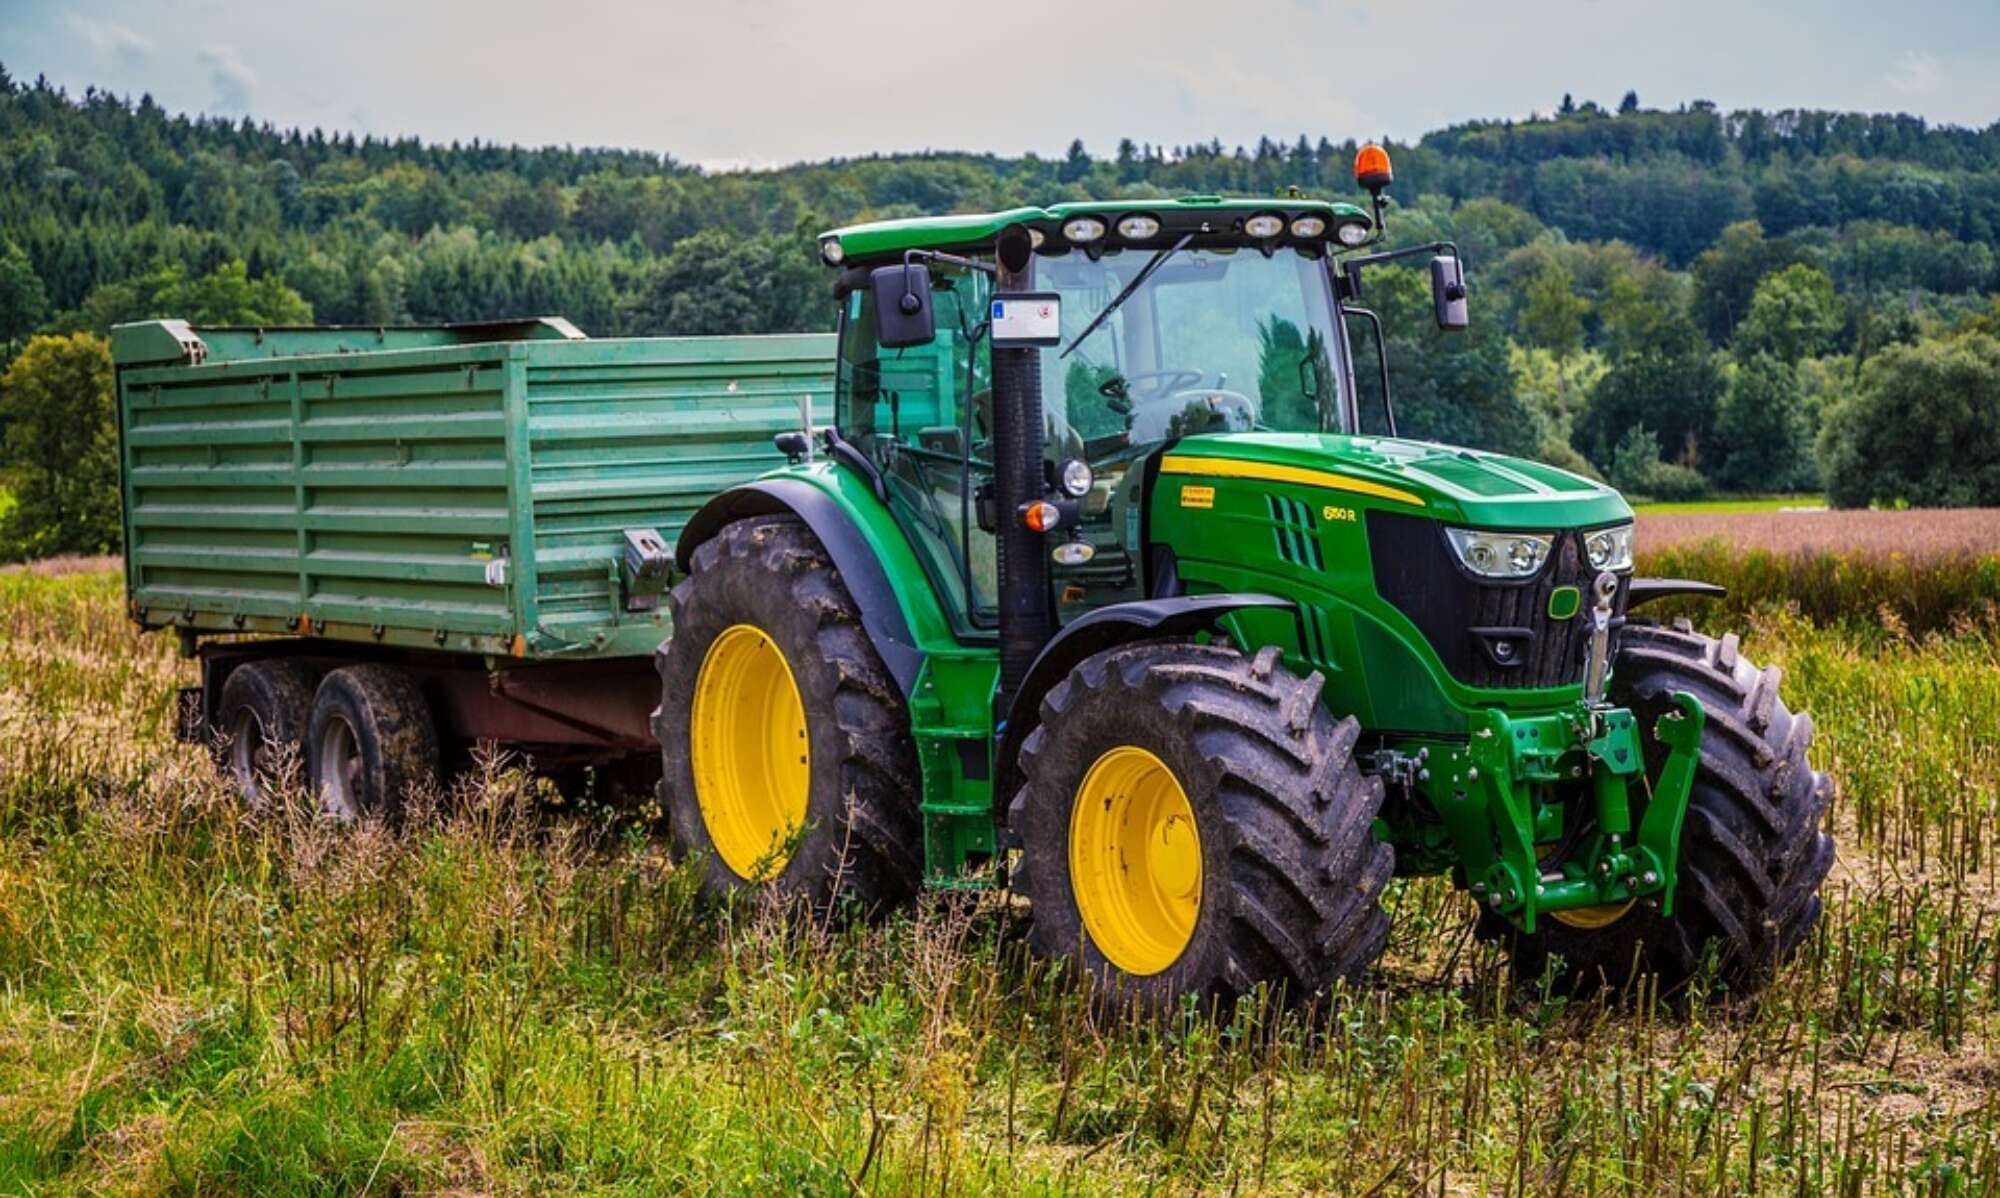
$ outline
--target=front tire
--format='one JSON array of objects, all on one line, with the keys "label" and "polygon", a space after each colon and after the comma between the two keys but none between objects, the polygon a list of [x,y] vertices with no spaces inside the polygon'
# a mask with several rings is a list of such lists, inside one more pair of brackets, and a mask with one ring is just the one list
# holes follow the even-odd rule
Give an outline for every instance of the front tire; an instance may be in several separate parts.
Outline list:
[{"label": "front tire", "polygon": [[917,760],[905,701],[862,627],[859,610],[817,538],[796,516],[770,515],[735,521],[694,551],[691,574],[669,596],[674,632],[658,653],[663,698],[653,720],[663,768],[660,793],[676,855],[702,858],[703,891],[716,898],[761,885],[821,909],[848,899],[875,913],[913,898],[923,877]]},{"label": "front tire", "polygon": [[1792,713],[1779,697],[1780,670],[1759,668],[1741,656],[1735,634],[1716,639],[1697,634],[1683,623],[1672,629],[1636,624],[1624,628],[1615,665],[1613,698],[1632,709],[1648,732],[1647,772],[1656,778],[1665,752],[1649,732],[1677,690],[1692,693],[1707,710],[1699,762],[1682,833],[1675,915],[1669,918],[1639,906],[1595,927],[1570,926],[1551,918],[1529,936],[1487,912],[1482,918],[1481,934],[1510,943],[1518,978],[1538,979],[1556,956],[1567,963],[1566,989],[1622,988],[1641,975],[1654,975],[1664,990],[1681,989],[1713,964],[1713,980],[1740,995],[1757,991],[1792,957],[1821,914],[1819,890],[1835,858],[1834,842],[1822,829],[1832,791],[1832,781],[1806,761],[1815,730],[1809,715]]},{"label": "front tire", "polygon": [[1359,727],[1353,719],[1336,720],[1319,702],[1322,677],[1297,678],[1269,647],[1250,659],[1226,646],[1155,642],[1118,648],[1088,658],[1049,693],[1020,757],[1025,783],[1009,808],[1008,823],[1023,845],[1012,886],[1033,905],[1028,944],[1043,958],[1064,961],[1103,987],[1109,999],[1163,1011],[1189,992],[1221,1005],[1269,983],[1294,1002],[1363,973],[1383,949],[1388,927],[1379,899],[1393,869],[1393,851],[1371,829],[1384,795],[1381,780],[1361,775],[1352,757]]}]

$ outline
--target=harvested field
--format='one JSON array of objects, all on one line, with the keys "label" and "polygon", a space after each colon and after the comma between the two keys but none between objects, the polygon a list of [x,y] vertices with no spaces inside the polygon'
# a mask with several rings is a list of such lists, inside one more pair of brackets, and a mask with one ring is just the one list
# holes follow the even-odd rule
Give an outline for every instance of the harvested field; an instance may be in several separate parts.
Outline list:
[{"label": "harvested field", "polygon": [[1784,610],[1823,625],[1846,625],[1852,635],[1906,637],[2000,624],[2000,509],[1780,512],[1721,515],[1701,514],[1640,516],[1638,571],[1643,575],[1704,580],[1729,588],[1723,602],[1675,600],[1646,610],[1651,615],[1685,615],[1702,622],[1739,621],[1760,612]]},{"label": "harvested field", "polygon": [[1819,553],[1903,554],[1928,560],[1967,554],[1976,555],[2000,553],[2000,508],[1971,509],[1878,511],[1871,510],[1771,511],[1741,513],[1641,514],[1638,520],[1640,545],[1648,550],[1717,538],[1733,548],[1765,550],[1780,553]]},{"label": "harvested field", "polygon": [[440,799],[437,817],[346,829],[317,822],[296,787],[255,813],[235,806],[198,750],[172,739],[173,690],[193,677],[168,638],[135,635],[114,573],[0,573],[0,1193],[51,1194],[1452,1194],[1622,1195],[1993,1194],[2000,1171],[2000,635],[1995,629],[1888,642],[1767,612],[1745,628],[1744,652],[1787,671],[1786,693],[1817,720],[1816,758],[1840,783],[1831,817],[1841,844],[1822,923],[1760,1003],[1715,992],[1677,1009],[1634,996],[1566,1002],[1556,979],[1511,990],[1503,958],[1471,938],[1472,905],[1440,878],[1394,884],[1391,947],[1368,986],[1334,994],[1312,1019],[1247,1010],[1228,1023],[1190,1017],[1168,1028],[1100,1020],[1020,955],[1016,913],[1003,902],[937,896],[879,926],[825,926],[745,904],[718,917],[695,903],[690,873],[667,866],[645,826],[616,815],[539,812],[513,762],[491,759]]}]

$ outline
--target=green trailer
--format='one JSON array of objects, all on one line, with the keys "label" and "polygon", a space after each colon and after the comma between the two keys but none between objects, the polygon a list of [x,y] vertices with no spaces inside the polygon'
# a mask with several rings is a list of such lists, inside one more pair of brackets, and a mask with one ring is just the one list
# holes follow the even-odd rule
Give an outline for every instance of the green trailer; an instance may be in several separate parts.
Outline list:
[{"label": "green trailer", "polygon": [[283,653],[301,679],[343,663],[373,662],[413,671],[435,711],[443,749],[484,737],[533,747],[542,761],[651,760],[652,653],[670,630],[661,594],[674,580],[671,544],[690,515],[715,494],[784,463],[773,434],[831,414],[833,339],[819,335],[591,340],[560,319],[422,328],[197,329],[169,320],[114,329],[129,612],[143,628],[175,629],[204,662],[204,686],[187,696],[186,728],[231,726],[220,707],[234,666]]}]

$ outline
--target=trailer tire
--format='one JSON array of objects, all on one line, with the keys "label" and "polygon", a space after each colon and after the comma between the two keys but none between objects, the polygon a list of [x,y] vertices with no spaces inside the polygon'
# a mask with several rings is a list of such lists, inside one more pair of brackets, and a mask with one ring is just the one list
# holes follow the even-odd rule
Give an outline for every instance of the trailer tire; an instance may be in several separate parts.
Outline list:
[{"label": "trailer tire", "polygon": [[436,785],[439,750],[432,711],[413,678],[389,664],[365,663],[334,670],[321,681],[314,698],[306,742],[309,785],[324,811],[343,823],[366,817],[397,818],[411,789]]},{"label": "trailer tire", "polygon": [[731,522],[693,551],[690,575],[669,593],[673,632],[656,656],[663,690],[653,727],[661,749],[660,795],[674,852],[680,860],[699,859],[704,893],[714,899],[757,889],[825,911],[852,902],[865,914],[881,914],[912,899],[921,884],[923,867],[918,762],[906,702],[863,627],[860,611],[820,541],[797,516],[770,513]]},{"label": "trailer tire", "polygon": [[1664,751],[1649,735],[1676,690],[1692,693],[1707,710],[1699,762],[1682,833],[1675,913],[1671,918],[1639,906],[1602,927],[1582,928],[1547,919],[1529,936],[1491,913],[1482,913],[1480,933],[1509,945],[1517,979],[1541,979],[1553,957],[1567,963],[1560,983],[1573,993],[1626,986],[1642,976],[1656,977],[1663,992],[1678,991],[1702,976],[1739,995],[1757,992],[1791,958],[1822,913],[1819,890],[1835,859],[1834,841],[1822,830],[1833,782],[1806,761],[1815,730],[1809,715],[1791,712],[1777,694],[1782,674],[1776,667],[1760,669],[1741,655],[1736,634],[1710,639],[1681,622],[1671,629],[1635,623],[1622,630],[1611,697],[1633,710],[1648,733],[1648,773],[1656,776]]},{"label": "trailer tire", "polygon": [[1229,646],[1150,642],[1113,648],[1087,658],[1044,696],[1039,724],[1022,745],[1023,785],[1008,808],[1008,824],[1023,848],[1010,884],[1032,904],[1029,947],[1087,977],[1101,1002],[1165,1012],[1190,992],[1207,1004],[1226,1005],[1265,982],[1295,1004],[1339,981],[1358,981],[1385,946],[1388,924],[1380,899],[1393,871],[1393,848],[1375,838],[1372,825],[1384,798],[1383,782],[1360,773],[1353,756],[1360,728],[1353,718],[1337,719],[1319,702],[1323,676],[1299,677],[1280,665],[1275,646],[1248,658]]},{"label": "trailer tire", "polygon": [[266,797],[266,786],[277,779],[284,762],[304,766],[301,757],[317,681],[313,670],[302,662],[287,658],[270,658],[242,663],[229,671],[223,683],[216,710],[217,759],[228,782],[247,805],[261,806]]}]

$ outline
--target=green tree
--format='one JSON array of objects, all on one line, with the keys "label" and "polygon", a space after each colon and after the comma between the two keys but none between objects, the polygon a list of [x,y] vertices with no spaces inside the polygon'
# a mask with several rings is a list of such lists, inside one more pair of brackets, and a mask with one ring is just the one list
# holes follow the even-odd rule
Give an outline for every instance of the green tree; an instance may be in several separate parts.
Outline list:
[{"label": "green tree", "polygon": [[25,336],[40,324],[47,311],[47,295],[41,279],[24,253],[12,242],[0,243],[0,353],[5,346]]},{"label": "green tree", "polygon": [[1697,499],[1707,492],[1707,482],[1699,472],[1687,466],[1660,460],[1660,443],[1658,437],[1641,423],[1627,430],[1613,450],[1609,475],[1610,484],[1627,496],[1672,501]]},{"label": "green tree", "polygon": [[1574,448],[1571,441],[1577,410],[1608,367],[1600,354],[1587,350],[1560,362],[1549,350],[1514,345],[1510,347],[1510,363],[1518,396],[1537,422],[1534,455],[1540,461],[1590,477],[1601,477],[1599,470]]},{"label": "green tree", "polygon": [[1549,350],[1560,362],[1582,348],[1583,319],[1588,309],[1586,302],[1576,294],[1572,277],[1560,263],[1551,261],[1528,282],[1518,320],[1519,331],[1530,346]]},{"label": "green tree", "polygon": [[12,558],[113,551],[121,541],[117,475],[117,445],[112,393],[113,371],[107,341],[91,333],[33,337],[0,378],[0,415],[6,430],[0,445],[0,469],[16,501],[0,523],[0,555]]},{"label": "green tree", "polygon": [[711,228],[681,241],[647,277],[620,315],[626,330],[640,333],[678,335],[820,331],[830,328],[835,314],[825,276],[805,238],[766,236],[744,238]]},{"label": "green tree", "polygon": [[1713,244],[1698,255],[1693,262],[1693,314],[1707,336],[1718,346],[1732,340],[1737,324],[1747,316],[1758,283],[1768,274],[1790,265],[1796,257],[1788,243],[1766,239],[1763,227],[1753,220],[1727,225]]},{"label": "green tree", "polygon": [[1830,275],[1815,267],[1798,262],[1764,278],[1756,286],[1747,315],[1736,330],[1735,349],[1744,360],[1767,354],[1788,366],[1829,351],[1844,320]]},{"label": "green tree", "polygon": [[1072,183],[1082,180],[1091,170],[1092,162],[1081,139],[1073,139],[1057,172],[1058,181],[1065,183]]},{"label": "green tree", "polygon": [[1716,476],[1726,486],[1740,490],[1783,491],[1814,486],[1818,482],[1811,454],[1811,429],[1795,367],[1769,353],[1758,352],[1738,367],[1722,400],[1717,417],[1715,438],[1722,460]]},{"label": "green tree", "polygon": [[1725,381],[1714,354],[1684,316],[1670,317],[1653,341],[1617,360],[1591,390],[1590,398],[1578,418],[1573,437],[1574,446],[1600,468],[1608,469],[1620,438],[1636,424],[1655,430],[1668,460],[1699,469],[1703,467]]},{"label": "green tree", "polygon": [[[1499,321],[1474,319],[1469,330],[1441,333],[1435,326],[1427,274],[1409,269],[1380,269],[1368,275],[1366,299],[1385,321],[1392,390],[1401,435],[1518,454],[1533,452],[1536,424],[1517,393],[1509,359],[1509,346]],[[1375,428],[1382,411],[1371,337],[1362,338],[1371,344],[1357,368],[1364,428]]]},{"label": "green tree", "polygon": [[1503,256],[1546,235],[1546,227],[1528,211],[1490,195],[1467,199],[1449,214],[1448,226],[1465,255],[1469,265],[1481,268],[1500,261]]},{"label": "green tree", "polygon": [[75,323],[85,329],[103,332],[115,324],[148,319],[182,319],[198,325],[239,325],[273,327],[312,324],[313,307],[277,277],[250,278],[244,261],[223,262],[208,274],[191,280],[179,265],[166,266],[134,280],[110,283],[95,289],[82,305]]},{"label": "green tree", "polygon": [[1818,443],[1820,465],[1831,501],[1842,508],[1894,503],[1921,507],[2000,506],[2000,339],[1977,332],[1886,348],[1867,362],[1858,388],[1833,402],[1824,417]]}]

